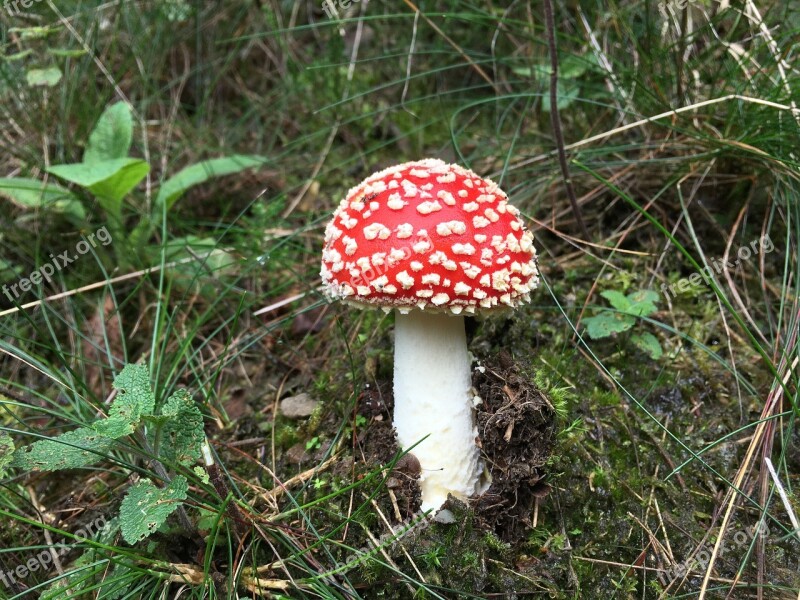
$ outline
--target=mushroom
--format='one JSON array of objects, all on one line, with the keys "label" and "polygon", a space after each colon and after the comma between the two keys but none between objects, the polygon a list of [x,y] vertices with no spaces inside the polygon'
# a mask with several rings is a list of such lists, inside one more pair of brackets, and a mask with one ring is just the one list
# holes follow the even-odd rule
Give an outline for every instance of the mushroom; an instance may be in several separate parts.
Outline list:
[{"label": "mushroom", "polygon": [[421,465],[422,510],[439,509],[450,494],[462,500],[485,490],[474,413],[475,398],[471,386],[471,362],[466,343],[464,316],[512,308],[529,301],[529,292],[539,285],[532,233],[526,230],[517,210],[495,183],[462,167],[433,158],[397,165],[375,173],[350,190],[340,204],[326,228],[321,273],[326,295],[360,307],[379,306],[387,312],[395,309],[394,390],[394,424],[401,447],[412,451]]}]

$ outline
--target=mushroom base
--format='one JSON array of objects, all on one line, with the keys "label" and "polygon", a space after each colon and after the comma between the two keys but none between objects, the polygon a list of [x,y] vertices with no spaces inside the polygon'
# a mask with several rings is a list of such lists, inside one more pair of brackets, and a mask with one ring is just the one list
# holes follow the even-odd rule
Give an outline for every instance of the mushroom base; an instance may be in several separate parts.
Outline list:
[{"label": "mushroom base", "polygon": [[422,510],[438,509],[451,494],[460,499],[466,499],[478,491],[483,470],[479,450],[475,443],[477,435],[471,390],[471,365],[467,348],[463,317],[413,311],[405,315],[396,310],[394,368],[394,424],[401,447],[415,455],[421,466]]}]

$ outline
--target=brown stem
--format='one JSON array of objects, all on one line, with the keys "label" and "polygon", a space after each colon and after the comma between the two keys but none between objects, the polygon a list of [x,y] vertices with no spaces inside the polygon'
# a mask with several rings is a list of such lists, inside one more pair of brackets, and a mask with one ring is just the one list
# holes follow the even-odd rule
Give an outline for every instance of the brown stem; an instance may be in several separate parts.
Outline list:
[{"label": "brown stem", "polygon": [[544,0],[543,3],[551,66],[550,95],[550,110],[551,122],[556,145],[559,162],[566,191],[576,220],[583,236],[586,241],[590,240],[588,230],[583,219],[571,179],[567,161],[559,111],[557,94],[558,62],[552,0]]},{"label": "brown stem", "polygon": [[217,464],[206,465],[206,467],[211,483],[223,501],[228,500],[226,510],[227,515],[230,519],[234,529],[240,537],[244,537],[249,528],[247,521],[242,513],[237,506],[228,486]]}]

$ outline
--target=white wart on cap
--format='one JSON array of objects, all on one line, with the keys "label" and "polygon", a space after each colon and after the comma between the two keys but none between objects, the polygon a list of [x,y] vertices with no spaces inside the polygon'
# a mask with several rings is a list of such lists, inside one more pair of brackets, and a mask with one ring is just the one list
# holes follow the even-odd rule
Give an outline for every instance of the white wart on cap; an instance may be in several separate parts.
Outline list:
[{"label": "white wart on cap", "polygon": [[471,313],[497,307],[514,307],[530,301],[529,292],[538,286],[538,272],[531,234],[524,226],[517,209],[508,203],[507,195],[492,181],[478,176],[470,170],[435,159],[426,159],[394,166],[372,175],[349,191],[338,207],[326,229],[321,273],[327,296],[362,305],[378,305],[404,313],[414,309]]}]

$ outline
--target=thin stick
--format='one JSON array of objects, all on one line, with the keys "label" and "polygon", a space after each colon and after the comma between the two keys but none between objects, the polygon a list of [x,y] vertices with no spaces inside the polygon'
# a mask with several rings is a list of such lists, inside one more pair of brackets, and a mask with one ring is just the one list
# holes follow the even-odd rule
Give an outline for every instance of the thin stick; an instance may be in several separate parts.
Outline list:
[{"label": "thin stick", "polygon": [[570,175],[569,168],[567,161],[559,111],[557,103],[558,61],[553,13],[552,0],[544,0],[543,4],[551,65],[550,92],[550,114],[553,133],[557,148],[557,152],[563,180],[573,213],[583,236],[588,241],[590,237],[582,216]]},{"label": "thin stick", "polygon": [[788,514],[796,535],[800,540],[800,525],[796,516],[795,515],[784,488],[780,481],[772,463],[770,457],[765,457],[764,461],[773,480],[775,486],[784,505],[785,509]]},{"label": "thin stick", "polygon": [[211,452],[210,446],[207,438],[205,438],[201,447],[205,467],[214,488],[223,501],[227,501],[226,511],[233,529],[240,537],[244,537],[248,531],[248,525],[245,517],[238,508],[235,497],[232,493],[215,460]]},{"label": "thin stick", "polygon": [[439,35],[449,43],[474,70],[497,92],[499,91],[496,85],[486,72],[476,63],[472,59],[468,54],[426,15],[410,0],[403,0],[406,5],[416,13],[421,15],[428,25]]},{"label": "thin stick", "polygon": [[[757,426],[742,463],[733,482],[726,495],[727,506],[720,526],[719,533],[711,554],[697,600],[704,600],[714,566],[724,539],[724,535],[731,517],[737,497],[736,491],[740,490],[745,477],[750,468],[751,462],[757,448],[761,443],[767,428],[767,420],[760,420]],[[772,389],[762,410],[762,417],[768,416],[781,399],[786,385],[799,360],[795,359],[791,366],[789,366],[782,380],[781,385],[777,385]]]},{"label": "thin stick", "polygon": [[[571,150],[611,137],[615,135],[671,116],[675,116],[704,107],[736,100],[742,102],[755,104],[790,112],[795,115],[800,115],[800,109],[788,105],[739,94],[730,94],[721,97],[709,99],[689,105],[666,111],[589,137],[564,147],[564,150]],[[549,158],[554,152],[544,154],[525,159],[515,164],[513,168],[520,168]],[[749,145],[747,150],[761,152],[761,151]]]},{"label": "thin stick", "polygon": [[[198,257],[191,256],[173,262],[167,263],[163,266],[159,265],[148,268],[109,279],[100,281],[84,286],[63,292],[5,310],[0,312],[1,317],[34,307],[38,306],[46,302],[50,302],[109,285],[130,279],[133,279],[159,271],[163,268],[170,268],[179,264],[197,260]],[[201,256],[198,258],[205,258],[214,252]]]},{"label": "thin stick", "polygon": [[[287,219],[299,204],[316,179],[329,154],[338,131],[341,124],[341,117],[338,116],[332,127],[323,150],[311,174],[300,191],[289,204],[283,212],[281,216]],[[341,103],[349,98],[350,85],[354,75],[359,49],[361,44],[364,21],[363,16],[368,2],[366,0],[362,5],[357,25],[350,57],[350,61],[346,77],[346,83],[341,98]]]},{"label": "thin stick", "polygon": [[[302,298],[309,294],[311,291],[305,291],[279,300],[272,304],[257,310],[253,314],[253,316],[258,316],[275,310]],[[321,285],[313,289],[316,291],[321,291],[324,289]]]}]

